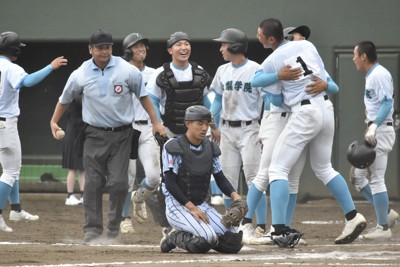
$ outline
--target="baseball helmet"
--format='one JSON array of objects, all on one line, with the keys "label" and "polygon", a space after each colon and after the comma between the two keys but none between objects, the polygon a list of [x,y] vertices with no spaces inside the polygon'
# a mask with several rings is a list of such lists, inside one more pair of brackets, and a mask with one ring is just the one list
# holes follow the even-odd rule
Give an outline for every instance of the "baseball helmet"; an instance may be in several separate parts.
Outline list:
[{"label": "baseball helmet", "polygon": [[205,107],[200,105],[195,105],[186,109],[184,121],[194,121],[205,120],[209,122],[211,122],[211,114],[209,110]]},{"label": "baseball helmet", "polygon": [[190,38],[189,37],[186,33],[182,32],[176,32],[172,34],[171,34],[169,39],[167,41],[167,48],[168,48],[172,47],[175,43],[182,40],[186,40],[190,42]]},{"label": "baseball helmet", "polygon": [[247,53],[248,44],[248,40],[246,35],[240,30],[233,28],[229,28],[223,31],[222,32],[220,38],[214,39],[212,40],[217,41],[223,43],[230,43],[229,48],[228,46],[228,51],[233,54],[237,54],[242,53],[243,55],[246,51]]},{"label": "baseball helmet", "polygon": [[294,27],[290,27],[288,28],[292,28],[289,32],[288,30],[288,34],[296,33],[296,32],[300,34],[307,40],[309,37],[311,33],[309,27],[305,25],[301,25],[303,26],[299,26],[295,28]]},{"label": "baseball helmet", "polygon": [[6,54],[17,57],[21,55],[22,51],[21,48],[26,46],[25,44],[21,42],[18,36],[15,32],[8,31],[0,34],[0,53]]},{"label": "baseball helmet", "polygon": [[351,165],[357,168],[361,169],[365,169],[369,167],[374,161],[376,157],[376,153],[374,150],[375,146],[370,145],[369,143],[364,140],[360,143],[356,140],[351,143],[348,148],[347,154],[347,158]]},{"label": "baseball helmet", "polygon": [[149,49],[148,45],[149,41],[149,39],[145,38],[139,33],[132,33],[128,35],[127,35],[123,41],[122,46],[123,51],[125,56],[130,59],[132,58],[133,54],[130,48],[139,42],[143,42],[146,47],[147,51]]}]

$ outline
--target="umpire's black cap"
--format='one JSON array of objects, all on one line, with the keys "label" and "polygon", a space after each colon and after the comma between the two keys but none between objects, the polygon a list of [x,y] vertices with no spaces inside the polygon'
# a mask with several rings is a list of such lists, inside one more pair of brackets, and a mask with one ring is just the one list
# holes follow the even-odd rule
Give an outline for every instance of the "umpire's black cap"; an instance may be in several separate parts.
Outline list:
[{"label": "umpire's black cap", "polygon": [[111,34],[101,29],[98,29],[92,34],[90,38],[89,43],[92,46],[109,45],[113,45],[113,41],[112,36]]},{"label": "umpire's black cap", "polygon": [[195,105],[186,109],[184,121],[200,121],[205,120],[209,122],[211,122],[211,114],[209,110],[205,107],[200,105]]}]

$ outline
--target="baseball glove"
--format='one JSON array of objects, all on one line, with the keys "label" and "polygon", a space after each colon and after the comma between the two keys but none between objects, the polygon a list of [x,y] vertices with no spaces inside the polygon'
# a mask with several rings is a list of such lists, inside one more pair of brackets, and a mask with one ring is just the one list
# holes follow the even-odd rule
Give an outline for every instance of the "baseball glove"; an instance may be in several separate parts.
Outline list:
[{"label": "baseball glove", "polygon": [[247,202],[244,200],[238,199],[240,200],[235,200],[231,205],[230,207],[222,217],[221,219],[221,223],[228,228],[234,226],[239,226],[241,222],[248,210]]},{"label": "baseball glove", "polygon": [[296,230],[292,229],[290,229],[290,230],[283,234],[277,236],[273,235],[277,233],[271,233],[271,237],[273,244],[274,244],[282,248],[292,248],[296,246],[304,234]]}]

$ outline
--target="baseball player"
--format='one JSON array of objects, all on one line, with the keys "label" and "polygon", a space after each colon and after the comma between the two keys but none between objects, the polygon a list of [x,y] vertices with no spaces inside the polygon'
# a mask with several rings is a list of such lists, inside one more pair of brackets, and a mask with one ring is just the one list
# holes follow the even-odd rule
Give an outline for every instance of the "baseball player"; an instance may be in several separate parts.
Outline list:
[{"label": "baseball player", "polygon": [[211,174],[213,174],[222,192],[235,200],[242,199],[222,172],[219,156],[221,152],[218,146],[206,136],[211,118],[211,114],[208,109],[200,105],[195,105],[187,108],[184,119],[187,130],[186,134],[168,140],[164,147],[162,155],[163,165],[163,173],[165,181],[163,188],[166,204],[166,213],[169,223],[173,226],[173,230],[162,238],[160,244],[161,252],[166,253],[177,247],[184,249],[192,253],[205,253],[211,249],[224,253],[236,253],[241,249],[242,233],[237,233],[234,227],[226,227],[221,221],[221,215],[205,201],[209,188]]},{"label": "baseball player", "polygon": [[366,220],[355,208],[353,201],[346,183],[341,175],[333,169],[330,162],[334,130],[334,123],[333,106],[325,92],[314,96],[306,93],[307,85],[311,83],[314,75],[325,81],[327,77],[323,62],[313,44],[305,40],[294,42],[285,41],[281,22],[276,19],[267,19],[262,21],[258,29],[259,40],[266,47],[271,47],[274,51],[261,65],[264,72],[269,73],[278,71],[286,65],[303,68],[303,74],[300,79],[293,81],[281,81],[268,86],[267,90],[273,94],[283,94],[284,103],[290,107],[292,112],[291,118],[287,123],[278,139],[274,148],[268,173],[269,177],[271,197],[272,223],[275,231],[271,236],[290,236],[296,230],[285,227],[286,214],[289,198],[288,174],[300,156],[305,147],[309,144],[311,164],[316,175],[328,188],[340,205],[346,219],[346,224],[340,236],[335,239],[335,244],[344,244],[353,242],[366,227]]},{"label": "baseball player", "polygon": [[207,86],[209,82],[209,74],[196,63],[189,60],[191,53],[191,45],[189,36],[183,32],[175,32],[170,37],[167,42],[168,53],[172,56],[172,62],[166,63],[161,67],[157,69],[149,80],[146,88],[153,103],[155,109],[167,130],[167,135],[169,138],[179,134],[184,134],[186,130],[183,120],[186,108],[193,105],[210,105],[209,100],[207,96],[208,92]]},{"label": "baseball player", "polygon": [[[221,157],[221,162],[224,172],[232,185],[237,189],[239,184],[239,174],[242,165],[248,187],[256,175],[259,165],[261,150],[261,145],[258,139],[259,125],[258,121],[260,117],[262,105],[262,97],[261,88],[252,86],[250,82],[255,72],[259,68],[259,64],[246,58],[245,54],[247,50],[248,44],[247,37],[241,30],[230,28],[222,32],[220,38],[213,40],[221,43],[220,51],[225,61],[229,62],[219,67],[212,82],[210,88],[215,92],[215,96],[211,109],[211,114],[217,114],[221,109],[221,122],[220,131],[216,128],[212,130],[214,140],[218,140],[221,134],[220,146],[223,153]],[[265,230],[266,220],[266,197],[264,194],[256,209],[257,226]],[[239,228],[243,233],[243,242],[247,243],[250,238],[250,234],[254,232],[251,223]],[[226,209],[231,205],[232,200],[228,196],[224,196]]]},{"label": "baseball player", "polygon": [[377,226],[367,230],[367,233],[359,237],[366,240],[385,241],[391,238],[392,234],[389,223],[393,226],[393,222],[398,219],[399,215],[393,210],[389,209],[389,200],[384,176],[386,170],[389,152],[392,150],[395,140],[395,132],[393,126],[393,99],[394,93],[392,76],[388,70],[378,63],[376,47],[372,41],[364,41],[359,43],[355,46],[353,60],[358,71],[366,72],[365,81],[365,88],[364,99],[367,129],[365,136],[365,140],[370,144],[375,146],[376,156],[375,160],[369,168],[370,174],[370,181],[366,178],[368,169],[355,169],[351,179],[357,191],[361,192],[363,196],[373,204],[377,220]]},{"label": "baseball player", "polygon": [[119,234],[123,205],[128,189],[128,169],[132,138],[132,124],[134,117],[133,93],[137,97],[151,118],[154,133],[158,132],[164,135],[164,128],[158,121],[150,99],[148,98],[141,72],[136,68],[121,58],[112,55],[113,40],[111,34],[100,29],[92,34],[89,41],[89,52],[93,57],[86,61],[76,70],[71,74],[55,108],[50,124],[53,135],[56,139],[56,132],[59,128],[58,123],[69,104],[75,96],[82,95],[82,118],[85,123],[83,159],[86,172],[84,198],[85,218],[86,222],[83,228],[84,234],[84,243],[92,243],[97,241],[103,233],[103,222],[102,199],[104,191],[109,193],[108,228],[107,237],[114,240]]},{"label": "baseball player", "polygon": [[[259,170],[256,177],[249,188],[248,197],[248,204],[249,210],[242,223],[251,223],[251,218],[253,217],[255,208],[262,194],[267,188],[269,183],[268,174],[268,169],[275,144],[280,134],[283,130],[291,114],[290,108],[284,104],[281,105],[281,95],[276,95],[268,94],[269,98],[264,98],[264,114],[261,123],[259,137],[263,144],[263,147]],[[296,204],[299,185],[299,178],[304,166],[308,149],[305,149],[292,169],[289,174],[289,181],[290,193],[286,216],[285,226],[290,228]],[[266,73],[261,70],[257,71],[251,82],[253,86],[265,87],[281,80],[297,80],[302,74],[302,68],[290,68],[290,66],[286,66],[277,73]],[[313,77],[313,83],[309,84],[307,91],[310,95],[325,91],[329,94],[338,93],[338,86],[329,76],[326,82],[321,80],[317,77]],[[270,233],[261,233],[257,227],[254,238],[250,240],[250,243],[271,243]],[[284,30],[284,36],[286,40],[303,40],[306,38],[301,35],[296,35],[296,38],[287,37],[288,32],[293,32],[294,27],[289,27]],[[300,29],[307,28],[305,32],[307,39],[310,35],[310,29],[306,26],[299,26]],[[306,244],[305,240],[301,239],[299,244]],[[274,231],[272,226],[270,232]]]},{"label": "baseball player", "polygon": [[[133,217],[140,223],[147,219],[147,213],[146,209],[145,198],[149,197],[159,184],[160,179],[159,148],[152,133],[152,127],[149,115],[143,108],[137,98],[133,96],[135,110],[133,126],[134,130],[134,136],[132,142],[132,147],[128,171],[129,183],[129,189],[126,197],[123,212],[123,220],[121,223],[121,233],[128,233],[134,232],[130,216],[132,204],[133,201]],[[122,45],[124,53],[123,58],[135,66],[141,71],[145,85],[153,73],[155,69],[145,65],[144,61],[147,55],[149,40],[138,33],[131,33],[125,37]],[[137,191],[132,192],[133,187],[136,176],[136,159],[139,157],[146,173],[146,178],[143,179]]]},{"label": "baseball player", "polygon": [[49,65],[34,73],[28,74],[19,66],[13,63],[22,54],[22,48],[26,46],[20,40],[16,33],[8,31],[0,34],[0,163],[3,169],[0,179],[0,230],[7,232],[13,232],[12,228],[7,226],[2,215],[2,212],[6,201],[9,200],[11,207],[9,220],[14,221],[18,221],[22,220],[29,221],[35,221],[39,219],[39,215],[34,215],[22,210],[19,196],[19,179],[21,164],[21,146],[17,127],[18,117],[20,115],[19,100],[20,89],[24,87],[31,87],[39,83],[55,69],[67,64],[67,59],[60,57],[53,60]]}]

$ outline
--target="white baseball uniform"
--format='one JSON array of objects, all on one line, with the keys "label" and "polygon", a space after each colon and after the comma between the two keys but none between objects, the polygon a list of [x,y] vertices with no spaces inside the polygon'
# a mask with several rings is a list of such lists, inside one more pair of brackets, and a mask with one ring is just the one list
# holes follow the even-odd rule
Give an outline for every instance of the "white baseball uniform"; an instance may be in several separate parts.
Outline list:
[{"label": "white baseball uniform", "polygon": [[247,184],[249,185],[257,174],[260,160],[261,150],[261,146],[258,137],[260,127],[258,122],[262,107],[262,93],[261,88],[252,87],[250,81],[259,67],[259,64],[253,61],[247,59],[241,66],[233,66],[232,63],[227,63],[219,67],[215,75],[210,88],[217,94],[222,95],[222,102],[221,123],[220,127],[221,133],[220,147],[222,152],[221,158],[221,162],[224,173],[233,186],[237,191],[240,171],[242,165]]},{"label": "white baseball uniform", "polygon": [[[384,175],[385,175],[389,153],[392,149],[395,142],[395,132],[393,126],[393,104],[392,108],[384,121],[377,129],[375,137],[377,141],[376,149],[376,158],[373,164],[369,168],[371,172],[371,179],[369,182],[367,178],[367,169],[355,169],[355,186],[358,191],[360,191],[368,184],[370,185],[372,194],[374,195],[383,192],[387,192]],[[377,64],[366,74],[366,80],[364,98],[364,102],[366,109],[366,123],[369,124],[375,121],[383,99],[393,100],[393,96],[394,90],[392,77],[389,71],[381,65]]]},{"label": "white baseball uniform", "polygon": [[[160,181],[160,164],[159,160],[160,156],[160,150],[158,145],[154,138],[152,131],[152,125],[148,113],[145,111],[137,97],[133,96],[135,115],[133,124],[133,128],[141,132],[139,139],[139,146],[138,155],[145,171],[146,177],[146,184],[151,188],[156,188]],[[133,186],[136,175],[136,160],[130,160],[128,172],[129,182],[129,190],[132,191]],[[145,66],[141,71],[145,84],[146,84],[156,69]]]}]

